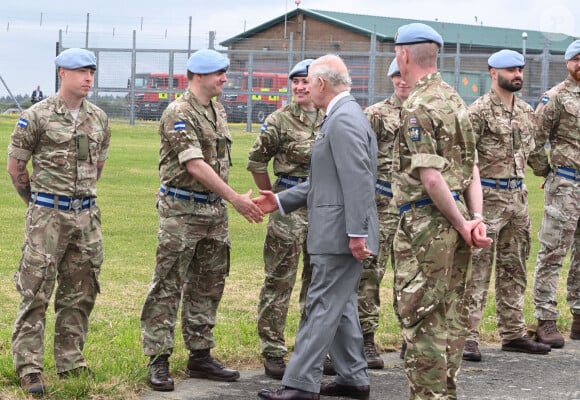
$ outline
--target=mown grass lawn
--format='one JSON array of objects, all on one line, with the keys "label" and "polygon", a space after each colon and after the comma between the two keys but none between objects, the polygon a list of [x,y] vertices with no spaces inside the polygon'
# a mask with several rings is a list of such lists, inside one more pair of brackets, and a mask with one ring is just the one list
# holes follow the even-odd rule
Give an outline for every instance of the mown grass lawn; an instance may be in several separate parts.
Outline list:
[{"label": "mown grass lawn", "polygon": [[[141,123],[132,127],[121,121],[112,121],[113,136],[110,156],[98,186],[98,203],[102,210],[105,259],[100,278],[101,292],[91,318],[90,331],[84,354],[97,377],[94,382],[77,379],[62,381],[56,377],[53,358],[54,314],[49,308],[45,341],[45,377],[51,399],[130,399],[146,388],[147,362],[141,351],[139,317],[154,265],[157,228],[157,217],[154,202],[159,183],[157,174],[158,140],[157,123]],[[259,367],[261,362],[255,321],[258,295],[263,278],[262,247],[266,224],[249,224],[230,207],[230,234],[233,248],[231,271],[218,315],[218,323],[214,330],[218,346],[212,353],[230,367],[242,368]],[[19,299],[11,280],[19,262],[26,207],[14,191],[8,173],[0,173],[0,196],[1,212],[0,237],[0,399],[26,398],[19,388],[17,377],[13,369],[10,344],[12,327]],[[239,193],[256,188],[249,173],[245,168],[248,151],[257,135],[244,132],[245,125],[231,125],[234,142],[230,183]],[[529,173],[526,180],[530,191],[530,208],[533,225],[533,244],[528,264],[528,286],[525,309],[528,325],[534,326],[531,286],[538,247],[537,232],[542,217],[543,193],[539,188],[541,180]],[[399,330],[392,309],[392,274],[389,267],[382,286],[382,311],[380,328],[376,335],[379,348],[384,351],[395,350],[399,344]],[[495,343],[498,339],[495,321],[495,310],[492,285],[482,326],[482,335],[485,341]],[[7,144],[17,117],[0,116],[0,164],[5,172]],[[177,379],[186,377],[182,372],[187,359],[178,327],[177,344],[170,364]],[[561,329],[569,333],[571,319],[565,300],[565,275],[560,278],[559,305],[562,315],[558,322]],[[289,345],[293,344],[298,324],[297,288],[293,295],[293,306],[289,314],[286,335]]]}]

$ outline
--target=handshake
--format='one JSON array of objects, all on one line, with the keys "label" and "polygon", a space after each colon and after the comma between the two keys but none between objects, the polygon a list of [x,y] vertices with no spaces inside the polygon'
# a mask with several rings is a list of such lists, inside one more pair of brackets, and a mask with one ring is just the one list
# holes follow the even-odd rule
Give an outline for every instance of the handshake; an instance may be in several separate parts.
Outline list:
[{"label": "handshake", "polygon": [[231,203],[238,212],[245,217],[248,222],[253,223],[258,223],[262,222],[264,214],[270,213],[278,209],[278,205],[275,194],[271,191],[267,190],[260,190],[260,196],[251,199],[252,190],[250,189],[247,193],[237,196],[231,200]]}]

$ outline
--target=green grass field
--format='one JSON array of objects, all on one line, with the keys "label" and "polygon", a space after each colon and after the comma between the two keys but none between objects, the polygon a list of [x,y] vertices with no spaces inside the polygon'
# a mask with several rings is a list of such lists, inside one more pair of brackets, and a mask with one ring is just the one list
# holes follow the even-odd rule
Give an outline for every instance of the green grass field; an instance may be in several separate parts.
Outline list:
[{"label": "green grass field", "polygon": [[[146,390],[147,358],[141,353],[139,316],[154,266],[157,226],[157,215],[154,206],[155,194],[159,185],[157,171],[158,149],[157,124],[144,123],[131,127],[122,122],[113,122],[110,156],[98,186],[98,202],[102,212],[105,258],[100,278],[101,292],[92,315],[85,355],[96,376],[95,382],[78,379],[62,381],[56,377],[53,358],[54,314],[49,308],[45,341],[45,377],[51,399],[135,399],[141,391]],[[258,295],[263,278],[262,247],[266,224],[249,224],[230,207],[230,233],[232,244],[232,267],[218,314],[218,323],[214,330],[218,346],[212,353],[229,367],[248,368],[261,366],[260,351],[255,324]],[[10,344],[12,327],[19,299],[12,278],[19,262],[26,207],[13,188],[8,175],[4,172],[0,176],[1,223],[0,228],[0,305],[0,399],[19,399],[27,397],[20,391],[17,377],[13,369]],[[240,193],[252,188],[257,193],[250,174],[245,168],[247,155],[256,135],[245,133],[243,125],[231,125],[234,142],[230,183]],[[527,324],[534,326],[531,286],[538,244],[537,231],[542,218],[543,194],[539,188],[541,181],[529,172],[527,182],[530,192],[530,210],[533,223],[533,245],[528,264],[528,287],[525,307]],[[388,270],[382,285],[382,311],[380,328],[376,335],[377,346],[384,351],[394,351],[399,345],[399,330],[392,309],[392,274]],[[481,329],[484,340],[490,343],[497,343],[493,284]],[[5,171],[7,145],[17,117],[0,116],[0,164]],[[183,369],[187,360],[178,325],[175,352],[170,361],[176,379],[184,379]],[[565,275],[560,278],[559,305],[562,315],[558,323],[562,330],[569,333],[571,318],[565,302]],[[296,288],[285,334],[289,345],[293,344],[299,319]]]}]

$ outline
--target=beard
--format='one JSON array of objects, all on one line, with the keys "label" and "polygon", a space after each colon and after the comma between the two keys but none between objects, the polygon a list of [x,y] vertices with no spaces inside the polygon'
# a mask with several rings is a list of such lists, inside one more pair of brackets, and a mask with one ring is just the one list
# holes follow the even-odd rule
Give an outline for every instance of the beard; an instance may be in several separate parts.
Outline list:
[{"label": "beard", "polygon": [[569,70],[570,75],[576,82],[580,82],[580,68],[572,70]]},{"label": "beard", "polygon": [[519,91],[522,87],[523,83],[523,80],[519,79],[514,79],[510,81],[510,80],[504,78],[500,75],[498,75],[498,86],[502,88],[511,92],[515,92]]}]

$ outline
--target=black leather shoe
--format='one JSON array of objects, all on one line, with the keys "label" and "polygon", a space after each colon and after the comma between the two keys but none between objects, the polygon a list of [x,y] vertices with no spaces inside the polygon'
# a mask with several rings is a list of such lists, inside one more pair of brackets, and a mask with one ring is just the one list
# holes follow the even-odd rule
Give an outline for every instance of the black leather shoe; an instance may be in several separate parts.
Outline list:
[{"label": "black leather shoe", "polygon": [[366,385],[360,386],[342,385],[335,382],[330,383],[321,385],[320,394],[324,396],[345,397],[362,400],[368,400],[370,395],[370,386]]},{"label": "black leather shoe", "polygon": [[211,357],[209,349],[195,351],[191,351],[186,369],[186,374],[192,378],[198,378],[211,380],[228,382],[235,381],[240,377],[239,371],[225,368],[224,366],[212,357]]},{"label": "black leather shoe", "polygon": [[317,393],[303,391],[287,387],[282,387],[275,390],[263,389],[258,392],[258,397],[263,399],[276,400],[319,400],[321,396]]},{"label": "black leather shoe", "polygon": [[481,353],[478,347],[478,343],[476,341],[472,340],[466,340],[464,346],[462,357],[463,360],[470,361],[479,362],[482,358]]},{"label": "black leather shoe", "polygon": [[523,337],[513,340],[505,344],[502,344],[502,350],[505,351],[518,352],[534,354],[546,354],[550,352],[551,348],[549,345],[537,342],[533,340],[527,336],[523,336]]}]

